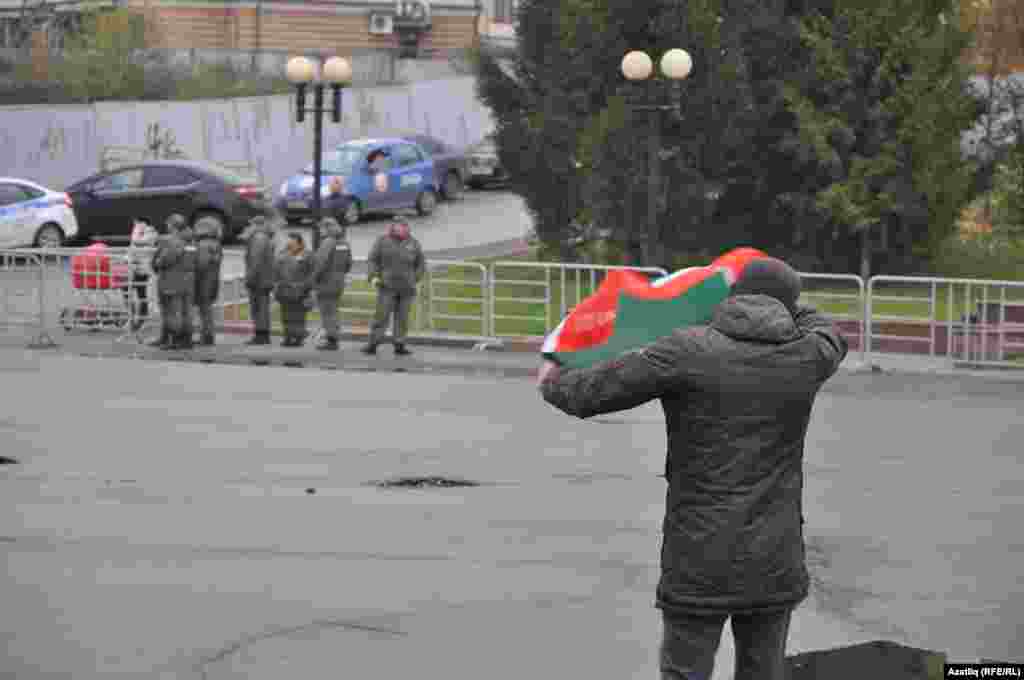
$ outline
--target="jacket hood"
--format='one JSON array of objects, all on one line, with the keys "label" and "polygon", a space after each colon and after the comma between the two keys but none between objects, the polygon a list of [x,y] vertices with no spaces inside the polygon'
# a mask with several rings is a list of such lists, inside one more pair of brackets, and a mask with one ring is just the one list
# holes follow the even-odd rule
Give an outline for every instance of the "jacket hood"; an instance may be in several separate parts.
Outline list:
[{"label": "jacket hood", "polygon": [[327,237],[332,237],[340,241],[345,239],[345,232],[344,228],[337,224],[332,224],[324,227],[323,233]]},{"label": "jacket hood", "polygon": [[220,234],[219,223],[215,220],[203,218],[198,221],[194,228],[194,235],[196,240],[207,239],[211,238],[220,239]]},{"label": "jacket hood", "polygon": [[793,316],[783,303],[777,299],[764,295],[737,295],[726,299],[716,307],[711,324],[713,328],[734,339],[779,344],[793,341],[800,336]]}]

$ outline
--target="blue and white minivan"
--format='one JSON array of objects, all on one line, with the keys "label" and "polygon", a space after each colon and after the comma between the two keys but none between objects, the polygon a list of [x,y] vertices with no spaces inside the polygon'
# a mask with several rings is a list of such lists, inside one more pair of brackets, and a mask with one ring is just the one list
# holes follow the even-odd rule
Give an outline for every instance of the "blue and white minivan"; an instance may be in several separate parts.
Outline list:
[{"label": "blue and white minivan", "polygon": [[[437,205],[437,190],[433,160],[420,146],[410,141],[397,138],[351,140],[323,154],[321,192],[324,209],[346,224],[354,224],[365,214],[390,213],[405,209],[414,209],[421,215],[430,215]],[[292,224],[312,218],[313,169],[311,164],[302,172],[282,183],[275,205],[285,219]],[[330,185],[335,178],[341,181],[341,193],[334,193]]]}]

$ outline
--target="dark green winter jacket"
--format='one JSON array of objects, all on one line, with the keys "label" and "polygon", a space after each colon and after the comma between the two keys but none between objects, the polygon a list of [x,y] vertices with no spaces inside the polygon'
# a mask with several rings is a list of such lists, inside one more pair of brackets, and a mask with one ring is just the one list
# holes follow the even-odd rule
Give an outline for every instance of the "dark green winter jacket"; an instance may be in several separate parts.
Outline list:
[{"label": "dark green winter jacket", "polygon": [[643,348],[584,370],[560,370],[541,385],[543,397],[561,410],[581,418],[632,408],[659,398],[666,418],[668,446],[665,475],[668,483],[657,603],[665,612],[685,614],[754,612],[794,606],[808,593],[802,526],[803,445],[815,396],[846,355],[848,345],[828,319],[810,309],[799,309],[795,316],[774,298],[755,295],[731,297],[717,307],[711,325],[682,329]]},{"label": "dark green winter jacket", "polygon": [[196,252],[191,229],[183,229],[158,239],[151,266],[157,275],[157,289],[159,295],[185,295],[190,296],[194,293]]},{"label": "dark green winter jacket", "polygon": [[341,227],[333,225],[325,229],[324,236],[314,257],[314,265],[313,284],[318,296],[333,296],[342,294],[345,288],[346,278],[352,267],[352,256],[350,246]]},{"label": "dark green winter jacket", "polygon": [[382,288],[400,293],[411,294],[416,292],[416,286],[425,273],[425,261],[420,243],[413,236],[400,240],[390,235],[383,235],[376,240],[368,256],[369,279],[380,278]]},{"label": "dark green winter jacket", "polygon": [[216,301],[219,293],[223,252],[220,240],[219,224],[214,220],[208,220],[204,218],[198,221],[194,231],[196,251],[196,273],[195,298],[196,304],[208,304]]}]

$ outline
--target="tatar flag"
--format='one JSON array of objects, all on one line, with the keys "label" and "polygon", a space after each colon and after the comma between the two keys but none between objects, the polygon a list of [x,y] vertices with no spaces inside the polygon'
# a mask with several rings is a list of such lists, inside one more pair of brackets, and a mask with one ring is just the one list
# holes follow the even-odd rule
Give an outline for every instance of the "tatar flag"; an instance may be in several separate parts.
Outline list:
[{"label": "tatar flag", "polygon": [[627,351],[644,346],[681,328],[709,323],[715,307],[726,298],[747,263],[767,255],[753,248],[739,248],[725,254],[708,266],[685,269],[652,281],[646,274],[626,269],[611,270],[594,293],[576,306],[545,340],[541,350],[545,357],[569,368],[584,368]]}]

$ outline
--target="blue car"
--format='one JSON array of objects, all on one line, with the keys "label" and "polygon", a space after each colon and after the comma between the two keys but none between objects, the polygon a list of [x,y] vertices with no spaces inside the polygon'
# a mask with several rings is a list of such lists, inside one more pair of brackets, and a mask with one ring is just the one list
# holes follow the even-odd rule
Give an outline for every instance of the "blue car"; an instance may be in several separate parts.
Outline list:
[{"label": "blue car", "polygon": [[[323,154],[321,199],[324,213],[333,215],[346,225],[354,224],[364,215],[375,213],[392,213],[405,209],[414,209],[422,216],[431,214],[436,207],[438,191],[433,160],[418,144],[398,138],[356,140],[348,142]],[[312,198],[313,172],[311,164],[301,173],[290,178],[282,184],[275,206],[290,224],[312,219]]]}]

